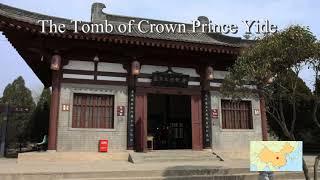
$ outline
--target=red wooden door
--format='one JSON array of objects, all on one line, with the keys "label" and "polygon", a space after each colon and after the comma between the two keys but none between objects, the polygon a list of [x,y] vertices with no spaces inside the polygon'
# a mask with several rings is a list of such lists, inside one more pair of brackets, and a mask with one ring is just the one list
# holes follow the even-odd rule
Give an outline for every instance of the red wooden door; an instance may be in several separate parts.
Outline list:
[{"label": "red wooden door", "polygon": [[199,95],[194,95],[192,96],[191,97],[191,104],[192,128],[192,149],[195,150],[201,150],[203,149],[202,134],[202,129],[201,106],[201,96]]},{"label": "red wooden door", "polygon": [[136,104],[135,111],[135,142],[136,148],[134,149],[138,152],[146,152],[147,148],[147,95],[145,94],[141,95],[136,95],[136,101],[135,106]]}]

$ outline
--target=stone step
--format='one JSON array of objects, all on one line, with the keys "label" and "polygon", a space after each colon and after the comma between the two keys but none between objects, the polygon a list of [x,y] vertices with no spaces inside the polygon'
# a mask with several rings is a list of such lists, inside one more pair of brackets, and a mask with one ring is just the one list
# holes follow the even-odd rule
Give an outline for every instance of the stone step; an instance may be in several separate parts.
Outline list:
[{"label": "stone step", "polygon": [[92,152],[76,152],[78,153],[70,152],[53,152],[48,151],[44,152],[37,152],[19,153],[18,156],[17,162],[20,164],[28,164],[41,163],[48,162],[46,163],[57,162],[77,162],[81,163],[86,162],[109,161],[124,161],[128,160],[129,154],[128,152],[110,152],[106,153]]},{"label": "stone step", "polygon": [[[136,177],[120,177],[90,178],[78,178],[72,179],[74,178],[60,179],[63,180],[257,180],[260,174],[256,173],[240,173],[242,174],[221,175],[191,175],[185,176],[187,175],[181,176],[156,176],[150,177],[146,176]],[[304,179],[304,176],[302,172],[301,173],[297,172],[293,172],[289,173],[276,173],[274,177],[275,179],[280,180],[289,180],[287,179],[294,180],[300,180]],[[314,174],[309,173],[312,180],[313,175]]]},{"label": "stone step", "polygon": [[[178,153],[191,154],[203,154],[212,153],[212,152],[211,148],[210,150],[198,150],[184,149],[178,150],[180,149],[175,149],[171,150],[152,150],[145,153],[143,154],[174,154]],[[142,154],[141,152],[140,154]]]},{"label": "stone step", "polygon": [[[161,170],[134,171],[115,171],[93,172],[64,172],[32,173],[28,173],[6,174],[0,174],[0,180],[39,180],[37,179],[45,180],[51,180],[55,179],[62,180],[114,180],[147,179],[153,180],[162,179],[203,179],[215,177],[219,178],[226,177],[242,177],[242,175],[233,175],[231,173],[241,171],[243,170],[219,169],[212,169],[200,168],[192,170],[188,169],[188,168],[183,170],[181,166],[181,169]],[[227,175],[229,172],[231,175]]]},{"label": "stone step", "polygon": [[[60,180],[257,180],[260,174],[256,173],[241,173],[243,174],[223,175],[202,175],[182,176],[159,176],[149,177],[145,176],[139,177],[120,177],[100,178],[89,178],[63,179]],[[274,177],[275,179],[280,180],[289,180],[287,179],[294,180],[300,180],[304,179],[303,173],[297,173],[294,172],[290,173],[277,173]],[[313,175],[311,173],[310,176],[312,180]]]},{"label": "stone step", "polygon": [[161,163],[172,162],[182,162],[186,161],[190,162],[194,161],[192,162],[203,161],[210,161],[210,162],[214,161],[218,161],[218,159],[212,159],[206,158],[208,159],[200,158],[172,158],[174,159],[166,158],[149,158],[151,159],[146,158],[148,159],[138,160],[133,163],[152,163],[157,162]]},{"label": "stone step", "polygon": [[[117,171],[89,172],[61,172],[53,173],[55,172],[39,173],[33,173],[1,174],[0,177],[1,180],[39,180],[37,179],[46,180],[51,180],[55,179],[62,180],[139,180],[137,179],[146,180],[187,180],[192,179],[196,180],[200,179],[223,180],[258,180],[258,173],[248,172],[248,169],[243,168],[223,169],[217,168],[213,169],[200,167],[192,169],[191,167],[181,167],[177,169],[156,170],[138,171]],[[285,180],[290,179],[294,180],[303,179],[303,172],[291,172],[293,173],[285,172],[279,172],[275,174],[275,179],[280,180]],[[312,173],[310,173],[310,177],[314,177]]]},{"label": "stone step", "polygon": [[171,176],[165,177],[161,176],[157,177],[134,177],[124,178],[126,177],[118,178],[102,178],[84,179],[61,179],[64,180],[256,180],[258,176],[258,174],[253,174],[251,175],[229,175],[211,176],[200,176],[202,175],[194,176]]},{"label": "stone step", "polygon": [[177,150],[175,151],[157,151],[144,153],[130,152],[129,155],[129,161],[133,163],[139,163],[158,162],[167,162],[188,161],[219,161],[223,160],[216,155],[209,151],[197,151],[181,150]]},{"label": "stone step", "polygon": [[178,155],[174,156],[144,156],[140,158],[147,159],[181,159],[186,158],[186,160],[191,159],[214,159],[218,158],[212,155],[210,156],[187,156],[181,155]]},{"label": "stone step", "polygon": [[191,177],[198,176],[219,176],[231,174],[248,173],[250,174],[249,169],[243,168],[221,169],[218,167],[215,168],[211,167],[212,168],[206,167],[194,167],[188,166],[184,167],[183,166],[179,167],[176,167],[168,169],[161,170],[133,171],[121,171],[99,172],[77,173],[66,173],[62,174],[63,178],[67,179],[88,178],[86,179],[95,178],[124,178],[147,177],[151,178],[155,177],[178,177],[193,176]]},{"label": "stone step", "polygon": [[217,156],[211,153],[209,154],[177,154],[179,153],[175,154],[150,154],[148,153],[144,154],[138,153],[134,153],[140,156],[147,157],[215,157]]},{"label": "stone step", "polygon": [[[251,172],[245,168],[233,168],[227,169],[211,168],[213,169],[203,167],[199,168],[185,167],[181,167],[177,169],[158,170],[138,171],[120,171],[106,172],[78,173],[74,173],[62,174],[61,180],[77,180],[75,179],[84,180],[119,180],[142,179],[158,180],[167,179],[196,179],[207,179],[209,178],[222,179],[226,178],[235,179],[239,178],[243,180],[256,180],[258,176],[258,172]],[[285,180],[290,179],[295,180],[304,178],[303,172],[275,172],[274,177],[278,180]],[[311,171],[308,176],[313,177],[313,173]],[[320,171],[319,174],[320,177]]]}]

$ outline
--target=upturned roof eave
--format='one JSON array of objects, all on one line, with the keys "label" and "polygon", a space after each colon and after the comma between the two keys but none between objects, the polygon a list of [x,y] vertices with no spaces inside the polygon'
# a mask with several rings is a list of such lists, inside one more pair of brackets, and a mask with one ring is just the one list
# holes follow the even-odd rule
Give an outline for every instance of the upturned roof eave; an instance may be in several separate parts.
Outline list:
[{"label": "upturned roof eave", "polygon": [[[34,28],[39,28],[41,27],[37,20],[52,20],[58,24],[65,24],[68,31],[74,31],[74,27],[71,23],[71,19],[64,18],[46,15],[12,7],[0,3],[0,19],[1,21],[1,16],[10,19],[15,20],[18,22],[22,22],[27,23],[34,26]],[[196,39],[196,37],[191,40],[186,39],[182,39],[177,36],[169,39],[167,38],[162,38],[162,36],[152,36],[151,38],[149,34],[144,35],[140,34],[129,34],[109,33],[105,35],[119,35],[131,37],[147,38],[154,39],[173,41],[180,42],[185,42],[199,44],[213,45],[218,46],[239,48],[244,47],[241,38],[227,36],[220,34],[219,37],[226,37],[230,39],[234,39],[237,43],[227,42],[220,42],[218,39],[216,43],[205,42],[200,39]],[[110,16],[126,18],[130,18],[129,16],[123,16],[113,15],[109,14]],[[169,23],[170,21],[165,21],[150,19],[145,20],[149,20]],[[85,21],[81,24],[88,23],[93,23],[91,22],[85,22]],[[178,22],[170,22],[172,23],[176,23]],[[138,17],[131,17],[136,18]],[[141,19],[143,18],[138,18]]]}]

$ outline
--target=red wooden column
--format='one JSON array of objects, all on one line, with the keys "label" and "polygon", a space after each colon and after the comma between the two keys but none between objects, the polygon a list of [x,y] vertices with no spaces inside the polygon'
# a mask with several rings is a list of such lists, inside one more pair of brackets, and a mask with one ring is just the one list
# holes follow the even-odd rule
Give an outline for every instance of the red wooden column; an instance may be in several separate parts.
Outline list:
[{"label": "red wooden column", "polygon": [[135,146],[136,146],[135,150],[138,152],[146,152],[147,150],[147,95],[145,94],[138,94],[137,92],[136,96],[136,100],[135,106],[136,104],[135,111]]},{"label": "red wooden column", "polygon": [[202,115],[201,104],[201,95],[192,95],[191,98],[191,111],[192,121],[192,149],[195,150],[202,150],[203,148],[203,141],[202,134],[203,136],[202,127]]},{"label": "red wooden column", "polygon": [[52,86],[51,103],[50,110],[49,129],[48,146],[48,150],[56,150],[57,136],[57,128],[58,118],[59,108],[60,88],[60,77],[61,73],[60,68],[61,62],[61,58],[59,55],[56,55],[52,56],[51,66],[52,74]]},{"label": "red wooden column", "polygon": [[211,149],[212,145],[212,130],[211,111],[211,103],[210,86],[210,82],[213,78],[213,68],[207,65],[205,66],[200,67],[199,72],[201,81],[201,85],[202,91],[201,90],[202,98],[202,104],[201,108],[202,114],[201,120],[202,119],[203,142],[203,148],[210,149]]},{"label": "red wooden column", "polygon": [[127,118],[127,149],[130,150],[134,150],[135,146],[134,143],[135,145],[135,86],[136,76],[132,74],[132,68],[128,68],[131,66],[127,64],[126,68],[128,72],[128,77],[127,75],[128,83],[128,99]]}]

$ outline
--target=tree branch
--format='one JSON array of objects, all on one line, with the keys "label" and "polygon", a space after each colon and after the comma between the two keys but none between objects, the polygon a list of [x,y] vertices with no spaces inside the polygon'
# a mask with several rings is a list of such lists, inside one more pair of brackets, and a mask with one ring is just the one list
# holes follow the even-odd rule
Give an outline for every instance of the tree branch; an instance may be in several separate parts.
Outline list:
[{"label": "tree branch", "polygon": [[317,127],[320,128],[320,123],[317,118],[317,113],[319,102],[317,98],[315,98],[314,103],[313,109],[312,118]]}]

